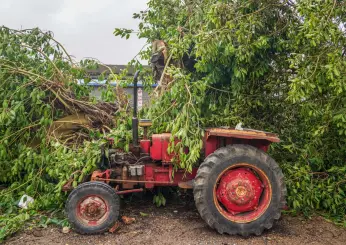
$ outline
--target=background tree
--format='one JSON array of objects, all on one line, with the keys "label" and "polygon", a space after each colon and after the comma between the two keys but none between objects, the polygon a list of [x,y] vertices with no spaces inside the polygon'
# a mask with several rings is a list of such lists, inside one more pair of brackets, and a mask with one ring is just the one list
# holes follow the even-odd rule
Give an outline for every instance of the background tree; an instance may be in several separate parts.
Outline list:
[{"label": "background tree", "polygon": [[[293,1],[263,0],[258,1],[244,0],[219,1],[215,0],[175,0],[171,1],[149,0],[147,9],[133,16],[141,20],[138,37],[148,39],[148,43],[158,39],[165,41],[168,47],[168,52],[173,61],[166,66],[166,73],[172,78],[164,93],[154,100],[146,114],[154,121],[153,131],[159,132],[170,131],[181,139],[183,143],[171,150],[179,151],[183,167],[190,171],[201,153],[203,128],[214,126],[233,126],[241,121],[248,127],[279,133],[283,142],[273,146],[271,153],[284,169],[289,192],[288,202],[292,208],[308,213],[314,210],[322,210],[339,222],[345,222],[346,144],[346,130],[345,31],[345,1],[330,0],[326,1],[310,0]],[[181,66],[186,55],[195,60],[194,70]],[[115,35],[128,35],[132,31],[116,28]],[[140,52],[141,59],[149,59],[150,49]],[[189,147],[189,153],[185,154],[183,150],[184,145]]]}]

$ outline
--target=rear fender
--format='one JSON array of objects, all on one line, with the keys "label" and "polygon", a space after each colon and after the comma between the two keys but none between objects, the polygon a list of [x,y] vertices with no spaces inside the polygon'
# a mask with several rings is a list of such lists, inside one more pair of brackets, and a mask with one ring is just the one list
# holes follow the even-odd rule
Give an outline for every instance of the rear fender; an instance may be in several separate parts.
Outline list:
[{"label": "rear fender", "polygon": [[204,141],[205,141],[205,157],[212,153],[219,148],[227,145],[236,144],[246,144],[251,145],[266,152],[268,149],[270,144],[274,142],[280,142],[280,140],[276,134],[268,132],[249,129],[239,130],[234,129],[214,128],[206,129]]}]

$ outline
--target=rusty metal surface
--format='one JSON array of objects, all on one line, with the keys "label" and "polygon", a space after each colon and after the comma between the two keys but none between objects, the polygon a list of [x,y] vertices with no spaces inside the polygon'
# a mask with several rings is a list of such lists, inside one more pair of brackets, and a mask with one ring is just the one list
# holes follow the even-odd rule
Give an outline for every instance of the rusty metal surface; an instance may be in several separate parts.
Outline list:
[{"label": "rusty metal surface", "polygon": [[178,187],[182,188],[183,189],[193,189],[193,180],[188,180],[190,181],[182,182],[178,182]]},{"label": "rusty metal surface", "polygon": [[210,136],[215,136],[230,137],[248,139],[260,139],[267,140],[271,142],[280,142],[280,140],[278,137],[278,135],[273,133],[255,130],[243,129],[245,130],[237,130],[233,128],[226,129],[224,128],[209,128],[205,130],[206,132],[207,138]]},{"label": "rusty metal surface", "polygon": [[145,190],[142,188],[138,189],[125,190],[121,191],[116,191],[117,194],[120,195],[126,194],[133,193],[143,192]]},{"label": "rusty metal surface", "polygon": [[124,180],[118,179],[102,178],[96,178],[95,181],[106,181],[118,183],[132,183],[136,184],[141,183],[145,183],[162,184],[172,184],[175,182],[163,181],[153,181],[137,180]]},{"label": "rusty metal surface", "polygon": [[72,184],[73,180],[74,179],[69,179],[68,182],[65,183],[62,188],[62,191],[69,191],[73,190]]}]

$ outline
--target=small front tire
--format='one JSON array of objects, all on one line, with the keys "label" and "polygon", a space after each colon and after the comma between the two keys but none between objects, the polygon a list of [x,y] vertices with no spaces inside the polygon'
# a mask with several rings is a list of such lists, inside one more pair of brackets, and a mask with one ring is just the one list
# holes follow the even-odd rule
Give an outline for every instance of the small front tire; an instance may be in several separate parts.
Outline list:
[{"label": "small front tire", "polygon": [[96,234],[105,232],[115,224],[119,217],[120,202],[119,197],[110,186],[102,182],[91,181],[93,182],[89,182],[83,183],[71,192],[66,203],[66,212],[68,215],[68,219],[72,227],[80,234]]}]

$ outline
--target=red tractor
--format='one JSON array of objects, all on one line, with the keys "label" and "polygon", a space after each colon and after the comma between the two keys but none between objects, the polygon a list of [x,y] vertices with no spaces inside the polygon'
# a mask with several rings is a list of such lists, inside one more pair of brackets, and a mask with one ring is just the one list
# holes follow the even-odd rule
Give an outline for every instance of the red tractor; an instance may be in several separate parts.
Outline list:
[{"label": "red tractor", "polygon": [[[109,149],[108,157],[103,159],[103,166],[108,165],[107,169],[97,170],[92,173],[90,181],[81,184],[70,193],[66,206],[69,222],[76,231],[83,234],[103,233],[112,227],[117,221],[119,217],[120,200],[119,195],[138,192],[160,186],[177,186],[181,188],[192,189],[196,206],[201,216],[209,226],[215,229],[220,233],[247,235],[253,234],[260,235],[264,229],[270,229],[274,221],[278,219],[285,204],[286,189],[283,174],[278,164],[266,152],[271,143],[280,141],[276,134],[261,131],[246,129],[241,130],[221,128],[211,128],[205,129],[203,150],[204,156],[198,168],[194,168],[191,173],[186,173],[184,169],[174,170],[172,160],[175,154],[169,154],[167,150],[169,146],[171,133],[153,134],[149,140],[146,131],[151,124],[150,120],[140,120],[138,124],[137,113],[137,83],[138,71],[134,78],[134,115],[132,120],[133,126],[133,144],[128,153],[115,149]],[[143,139],[138,140],[138,126],[144,127],[144,135]]]}]

